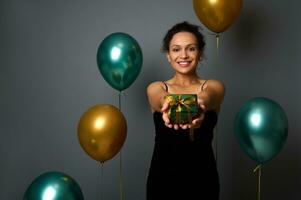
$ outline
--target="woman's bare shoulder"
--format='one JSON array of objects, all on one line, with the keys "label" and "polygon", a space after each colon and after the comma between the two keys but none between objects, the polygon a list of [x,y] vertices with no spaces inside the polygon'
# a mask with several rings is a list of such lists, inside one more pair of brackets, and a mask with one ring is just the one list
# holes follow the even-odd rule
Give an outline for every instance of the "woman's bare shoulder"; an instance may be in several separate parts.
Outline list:
[{"label": "woman's bare shoulder", "polygon": [[155,92],[156,94],[156,92],[164,90],[165,85],[164,84],[162,81],[155,81],[151,83],[147,86],[147,93],[150,94]]},{"label": "woman's bare shoulder", "polygon": [[150,90],[156,89],[154,90],[159,89],[160,89],[164,88],[164,84],[163,81],[153,81],[155,82],[151,82],[147,87],[147,90],[152,89]]},{"label": "woman's bare shoulder", "polygon": [[213,79],[208,79],[204,84],[204,89],[209,86],[210,87],[220,90],[224,91],[225,90],[225,86],[223,82],[219,80]]},{"label": "woman's bare shoulder", "polygon": [[155,82],[151,82],[148,86],[149,87],[160,87],[161,85],[161,88],[164,84],[163,81],[153,81]]},{"label": "woman's bare shoulder", "polygon": [[157,81],[150,83],[147,87],[147,94],[149,102],[151,109],[152,112],[156,111],[160,112],[161,111],[162,103],[162,98],[166,95],[165,86],[163,82],[161,81]]}]

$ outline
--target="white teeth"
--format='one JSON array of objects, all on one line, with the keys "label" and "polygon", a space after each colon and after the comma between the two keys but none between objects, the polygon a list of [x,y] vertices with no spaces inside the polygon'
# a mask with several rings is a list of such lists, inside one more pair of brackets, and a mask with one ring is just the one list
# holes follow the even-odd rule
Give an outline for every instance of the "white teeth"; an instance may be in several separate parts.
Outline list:
[{"label": "white teeth", "polygon": [[190,64],[190,62],[188,61],[182,61],[177,63],[179,63],[179,65],[184,66],[186,66]]}]

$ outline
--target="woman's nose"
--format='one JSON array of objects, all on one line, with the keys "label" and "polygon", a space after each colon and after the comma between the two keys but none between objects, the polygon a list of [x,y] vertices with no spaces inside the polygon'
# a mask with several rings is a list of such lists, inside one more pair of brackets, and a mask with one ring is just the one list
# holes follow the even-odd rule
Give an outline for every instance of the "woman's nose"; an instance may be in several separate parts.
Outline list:
[{"label": "woman's nose", "polygon": [[184,51],[181,51],[180,57],[183,58],[187,58],[188,56],[187,52],[185,51],[187,50],[182,50]]}]

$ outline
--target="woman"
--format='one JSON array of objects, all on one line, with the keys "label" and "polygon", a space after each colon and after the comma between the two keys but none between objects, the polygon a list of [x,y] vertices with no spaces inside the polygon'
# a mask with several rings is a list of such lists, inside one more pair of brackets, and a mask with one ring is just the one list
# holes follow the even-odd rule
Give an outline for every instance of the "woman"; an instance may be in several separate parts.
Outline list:
[{"label": "woman", "polygon": [[[203,36],[199,31],[199,27],[185,22],[175,25],[168,31],[163,40],[163,49],[170,64],[174,70],[174,76],[169,80],[162,82],[153,82],[147,88],[147,94],[154,120],[156,133],[155,145],[147,182],[147,200],[158,200],[162,199],[171,200],[177,199],[194,200],[208,199],[213,200],[218,199],[219,195],[219,181],[216,164],[211,144],[213,136],[213,130],[217,121],[217,117],[225,92],[224,85],[219,80],[205,80],[197,74],[196,70],[205,46]],[[168,116],[169,103],[164,98],[167,94],[198,94],[199,115],[189,124],[172,124]],[[194,130],[194,140],[190,141],[189,132],[190,127]]]}]

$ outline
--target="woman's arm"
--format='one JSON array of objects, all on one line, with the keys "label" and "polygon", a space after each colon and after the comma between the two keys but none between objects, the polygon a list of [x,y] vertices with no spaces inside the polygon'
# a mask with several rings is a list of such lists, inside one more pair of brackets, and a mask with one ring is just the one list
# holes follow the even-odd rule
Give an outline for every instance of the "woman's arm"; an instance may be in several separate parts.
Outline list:
[{"label": "woman's arm", "polygon": [[150,84],[147,88],[147,93],[148,99],[151,109],[152,112],[156,111],[158,112],[162,112],[161,110],[164,103],[164,97],[168,94],[165,90],[164,85],[162,82],[157,81]]},{"label": "woman's arm", "polygon": [[158,81],[150,84],[147,88],[147,93],[148,99],[151,109],[152,112],[156,111],[158,112],[162,112],[162,118],[165,123],[166,126],[170,128],[174,127],[173,126],[170,122],[168,115],[168,113],[169,103],[165,101],[164,97],[169,94],[165,91],[165,87],[163,83]]},{"label": "woman's arm", "polygon": [[208,80],[203,87],[203,89],[198,95],[198,102],[200,110],[200,114],[198,118],[194,119],[191,124],[181,124],[180,127],[184,129],[191,128],[196,128],[200,127],[205,115],[206,110],[214,110],[215,112],[219,112],[221,104],[223,100],[225,92],[225,88],[223,83],[221,81],[215,80]]},{"label": "woman's arm", "polygon": [[203,87],[203,89],[198,95],[198,99],[199,105],[203,105],[205,111],[209,110],[213,110],[217,112],[220,110],[220,107],[224,97],[225,91],[225,87],[223,83],[221,81],[217,80],[208,80]]}]

